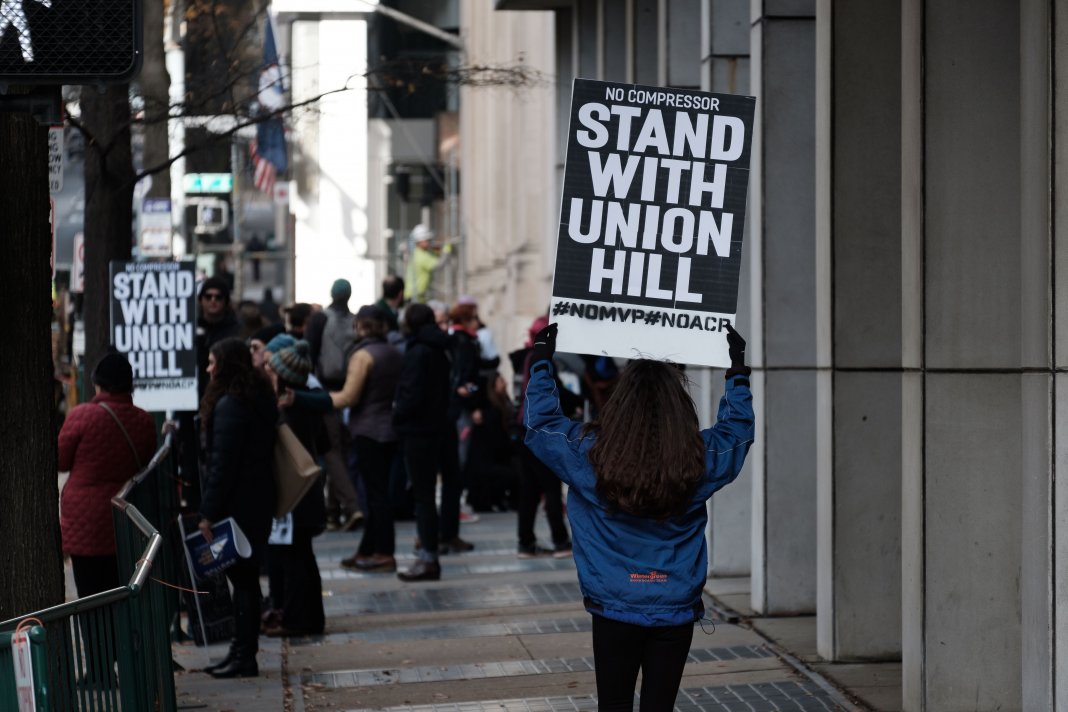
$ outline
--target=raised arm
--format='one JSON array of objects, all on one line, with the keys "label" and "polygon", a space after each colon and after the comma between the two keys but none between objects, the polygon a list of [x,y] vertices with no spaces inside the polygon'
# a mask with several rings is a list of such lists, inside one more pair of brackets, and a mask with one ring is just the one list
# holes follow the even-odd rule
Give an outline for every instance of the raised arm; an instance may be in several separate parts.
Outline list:
[{"label": "raised arm", "polygon": [[716,423],[710,428],[701,432],[706,448],[706,478],[703,491],[706,497],[734,480],[741,471],[746,456],[755,436],[755,423],[749,377],[752,370],[745,365],[745,341],[732,326],[728,325],[727,336],[731,365],[726,374],[726,391],[720,402]]},{"label": "raised arm", "polygon": [[555,349],[556,324],[551,324],[536,335],[531,360],[529,378],[523,400],[523,418],[527,431],[524,444],[565,482],[571,484],[574,473],[580,469],[586,458],[580,450],[582,439],[582,424],[571,420],[562,412],[556,380],[553,375],[552,355]]}]

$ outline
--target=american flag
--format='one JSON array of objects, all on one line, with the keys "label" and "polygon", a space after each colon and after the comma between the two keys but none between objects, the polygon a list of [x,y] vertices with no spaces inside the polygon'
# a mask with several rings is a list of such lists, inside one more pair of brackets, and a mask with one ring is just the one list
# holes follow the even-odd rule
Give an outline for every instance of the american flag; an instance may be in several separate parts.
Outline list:
[{"label": "american flag", "polygon": [[284,173],[288,166],[284,125],[279,110],[284,104],[283,84],[271,21],[267,21],[264,46],[263,66],[260,74],[258,99],[265,118],[257,124],[256,137],[249,145],[250,155],[254,173],[254,185],[260,190],[271,195],[278,174]]},{"label": "american flag", "polygon": [[[268,158],[263,156],[258,153],[258,139],[253,139],[249,145],[250,156],[253,168],[254,183],[257,189],[270,195],[273,195],[273,189],[278,173],[278,169],[272,161]],[[259,135],[259,126],[257,132]]]}]

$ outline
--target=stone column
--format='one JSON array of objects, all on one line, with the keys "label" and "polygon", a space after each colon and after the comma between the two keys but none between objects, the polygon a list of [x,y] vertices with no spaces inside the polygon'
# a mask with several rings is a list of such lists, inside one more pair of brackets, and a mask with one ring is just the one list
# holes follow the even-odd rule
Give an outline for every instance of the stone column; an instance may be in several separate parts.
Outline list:
[{"label": "stone column", "polygon": [[1055,476],[1067,466],[1068,410],[1064,376],[1052,367],[1063,369],[1068,359],[1068,244],[1053,207],[1065,201],[1068,172],[1063,161],[1054,162],[1054,156],[1063,155],[1068,129],[1066,78],[1068,59],[1063,52],[1052,51],[1064,39],[1065,18],[1046,3],[1022,3],[1021,8],[1021,62],[1020,73],[1021,134],[1021,283],[1021,353],[1023,364],[1033,370],[1024,373],[1021,397],[1023,439],[1021,469],[1023,476],[1022,504],[1021,609],[1021,681],[1023,709],[1068,710],[1068,622],[1062,612],[1068,607],[1068,538],[1063,535],[1068,493],[1064,478]]},{"label": "stone column", "polygon": [[817,257],[833,311],[833,368],[825,377],[834,394],[820,410],[819,507],[818,651],[827,660],[898,659],[901,647],[901,365],[901,154],[900,3],[896,0],[871,0],[861,3],[838,0],[818,0],[817,63]]},{"label": "stone column", "polygon": [[1034,406],[1024,403],[1026,364],[1023,357],[1023,323],[1043,316],[1022,313],[1033,281],[1047,278],[1024,269],[1023,244],[1044,236],[1021,235],[1020,5],[1012,0],[907,0],[903,6],[902,70],[903,184],[902,239],[904,265],[903,350],[916,371],[908,376],[903,402],[903,701],[905,710],[1010,710],[1021,708],[1021,582],[1022,478],[1026,477],[1022,425]]},{"label": "stone column", "polygon": [[[703,90],[719,93],[750,94],[749,49],[749,0],[701,0],[701,81]],[[751,465],[747,463],[737,481],[715,495],[710,502],[710,572],[717,576],[743,576],[751,574],[752,486]],[[747,233],[743,250],[738,308],[738,329],[750,340],[753,321],[750,313],[749,274],[751,233]],[[714,408],[723,392],[722,370],[713,370],[711,404]]]},{"label": "stone column", "polygon": [[750,284],[752,321],[749,354],[755,368],[753,381],[758,437],[749,463],[754,482],[753,507],[752,607],[760,613],[779,614],[814,612],[816,605],[816,482],[817,440],[815,412],[818,394],[817,325],[817,271],[815,241],[815,0],[753,0],[751,7],[751,87],[757,101],[750,192]]}]

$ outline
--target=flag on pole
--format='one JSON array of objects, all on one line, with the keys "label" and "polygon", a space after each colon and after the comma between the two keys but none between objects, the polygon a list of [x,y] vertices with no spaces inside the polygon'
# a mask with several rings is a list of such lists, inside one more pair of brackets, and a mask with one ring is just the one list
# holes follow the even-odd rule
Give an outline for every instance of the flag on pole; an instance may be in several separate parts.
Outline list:
[{"label": "flag on pole", "polygon": [[278,174],[284,173],[288,165],[284,125],[279,111],[284,105],[284,90],[281,71],[271,22],[268,17],[265,34],[263,64],[260,75],[258,99],[261,113],[265,118],[257,124],[256,137],[249,145],[254,174],[254,185],[261,191],[271,195]]}]

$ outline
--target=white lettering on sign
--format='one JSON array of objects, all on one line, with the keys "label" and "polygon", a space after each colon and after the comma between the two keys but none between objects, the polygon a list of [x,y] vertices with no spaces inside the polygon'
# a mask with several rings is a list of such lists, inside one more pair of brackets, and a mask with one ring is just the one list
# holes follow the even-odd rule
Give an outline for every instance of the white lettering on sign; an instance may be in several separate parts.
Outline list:
[{"label": "white lettering on sign", "polygon": [[[125,354],[132,367],[134,379],[134,404],[151,411],[195,409],[197,401],[195,342],[196,317],[195,310],[195,271],[192,263],[170,262],[112,262],[111,267],[111,341],[118,351]],[[169,213],[160,214],[169,219]],[[153,205],[161,210],[163,205]]]},{"label": "white lettering on sign", "polygon": [[49,191],[54,194],[62,191],[65,159],[64,152],[64,126],[50,126],[48,130],[48,157],[49,179]]}]

